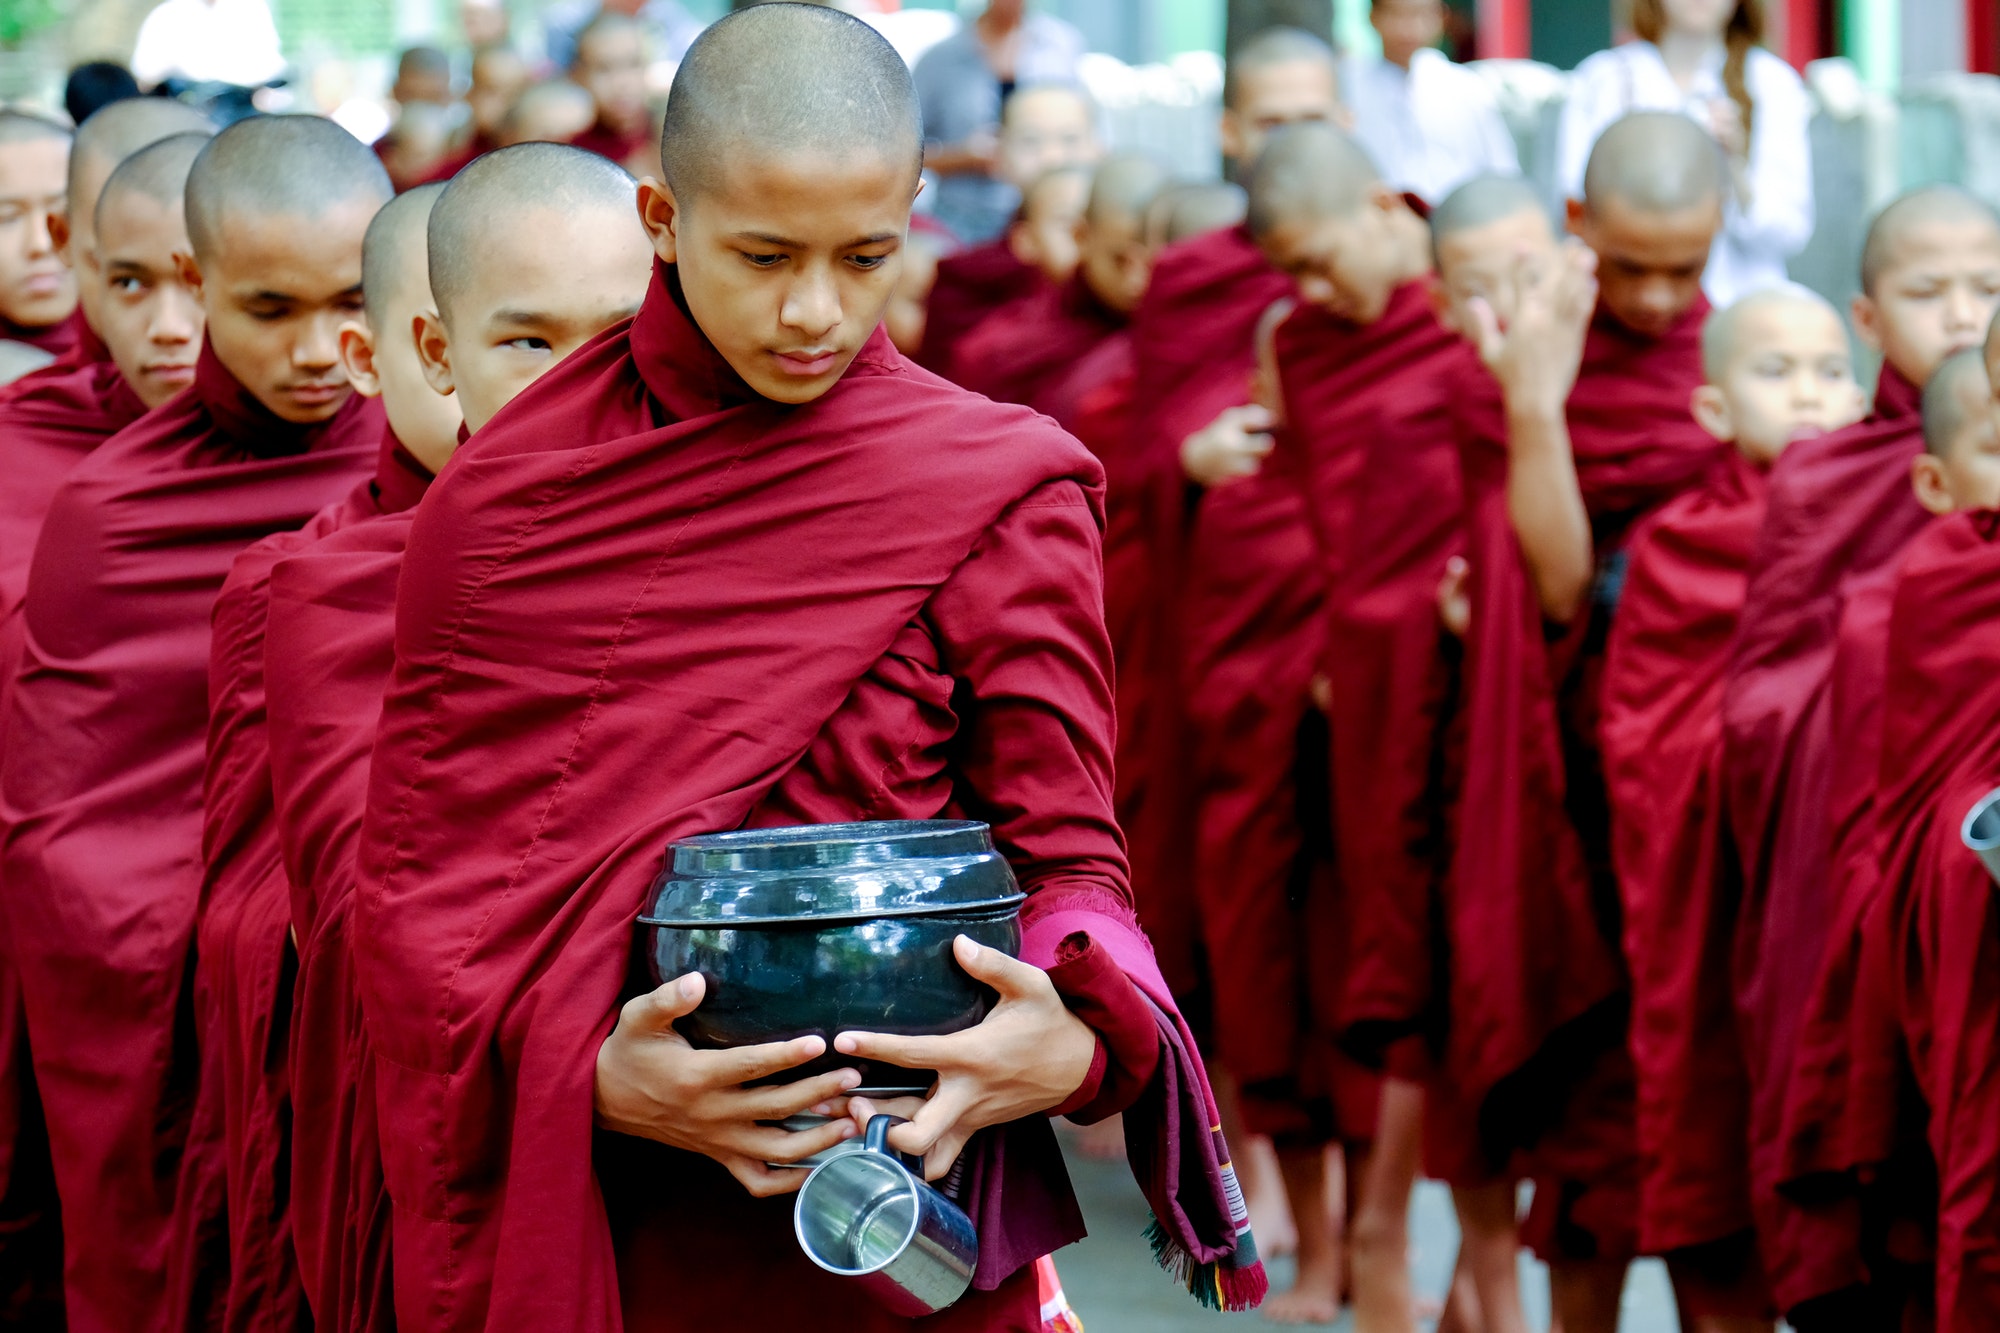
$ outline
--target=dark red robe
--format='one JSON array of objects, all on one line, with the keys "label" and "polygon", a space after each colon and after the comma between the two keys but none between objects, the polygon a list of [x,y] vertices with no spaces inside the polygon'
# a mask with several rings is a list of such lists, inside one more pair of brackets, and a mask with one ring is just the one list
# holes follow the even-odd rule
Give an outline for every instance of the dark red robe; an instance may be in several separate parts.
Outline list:
[{"label": "dark red robe", "polygon": [[49,326],[25,326],[0,318],[0,340],[21,342],[38,348],[60,358],[71,352],[77,343],[82,322],[80,318],[81,305],[69,317]]},{"label": "dark red robe", "polygon": [[72,332],[72,341],[54,362],[0,386],[0,403],[47,380],[58,378],[78,368],[97,363],[110,363],[110,350],[90,327],[80,303],[67,322]]},{"label": "dark red robe", "polygon": [[1749,561],[1764,512],[1765,472],[1737,455],[1704,487],[1665,504],[1635,535],[1607,651],[1599,738],[1613,817],[1613,853],[1624,912],[1624,952],[1633,993],[1630,1044],[1637,1075],[1640,1246],[1650,1254],[1715,1243],[1751,1228],[1748,1170],[1749,1081],[1738,1036],[1731,968],[1738,888],[1727,851],[1722,795],[1721,697],[1729,654],[1743,603]]},{"label": "dark red robe", "polygon": [[1835,910],[1829,792],[1834,751],[1826,689],[1847,587],[1892,561],[1928,519],[1910,491],[1909,464],[1921,449],[1918,390],[1891,367],[1883,367],[1872,416],[1853,427],[1790,447],[1772,470],[1766,521],[1758,541],[1724,699],[1727,800],[1744,883],[1737,938],[1738,1001],[1753,1096],[1751,1125],[1753,1202],[1769,1274],[1781,1310],[1841,1289],[1863,1277],[1847,1229],[1814,1221],[1781,1197],[1783,1117],[1790,1062]]},{"label": "dark red robe", "polygon": [[[839,383],[811,406],[786,408],[751,395],[686,317],[664,267],[639,315],[550,370],[464,448],[416,515],[397,612],[396,664],[372,763],[352,928],[356,969],[375,1058],[384,1165],[393,1200],[397,1311],[403,1328],[696,1329],[740,1325],[748,1308],[769,1327],[911,1328],[798,1254],[788,1199],[753,1200],[708,1159],[592,1130],[592,1068],[626,985],[635,916],[671,839],[718,827],[961,812],[989,821],[1027,891],[1024,956],[1051,967],[1063,938],[1087,931],[1156,1006],[1171,1004],[1132,921],[1121,841],[1110,811],[1110,668],[1097,591],[1098,468],[1082,448],[1021,409],[995,407],[908,365],[879,329]],[[981,1136],[968,1151],[964,1198],[983,1247],[973,1292],[925,1329],[1025,1329],[1038,1320],[1032,1260],[1081,1233],[1046,1120],[1032,1117]],[[1134,1157],[1183,1182],[1187,1163],[1169,1140]],[[1156,1101],[1127,1116],[1128,1141],[1152,1146]],[[1173,1192],[1191,1214],[1230,1208],[1205,1187]],[[1219,1235],[1189,1251],[1204,1263],[1234,1248]],[[1176,1079],[1199,1077],[1197,1064],[1165,1062]]]},{"label": "dark red robe", "polygon": [[189,949],[200,882],[201,781],[211,604],[237,552],[266,533],[299,526],[368,471],[381,427],[377,410],[356,402],[327,423],[302,430],[269,414],[205,351],[194,388],[115,436],[73,471],[54,497],[31,571],[20,665],[7,701],[0,785],[6,828],[0,851],[7,928],[16,942],[36,1076],[48,1113],[65,1230],[70,1328],[82,1330],[152,1328],[164,1321],[170,1216],[186,1138],[195,1064],[187,1018]]},{"label": "dark red robe", "polygon": [[620,130],[599,120],[570,141],[572,145],[596,153],[624,166],[634,158],[654,150],[657,145],[657,127],[647,124],[630,131]]},{"label": "dark red robe", "polygon": [[1030,405],[1046,411],[1040,400],[1102,341],[1125,326],[1127,319],[1098,299],[1080,273],[1063,287],[1043,286],[1027,298],[995,312],[965,336],[954,349],[948,377],[967,388],[998,401]]},{"label": "dark red robe", "polygon": [[1049,287],[1048,279],[1039,271],[1016,258],[1004,233],[990,241],[947,255],[940,260],[928,302],[923,340],[915,361],[928,369],[944,374],[954,363],[959,343],[986,318]]},{"label": "dark red robe", "polygon": [[1610,823],[1595,744],[1604,635],[1621,579],[1625,543],[1635,522],[1698,482],[1721,460],[1721,447],[1693,423],[1689,402],[1700,377],[1699,333],[1707,307],[1700,302],[1657,340],[1635,336],[1601,311],[1590,330],[1568,412],[1572,448],[1595,542],[1600,573],[1586,607],[1566,629],[1547,626],[1507,512],[1505,410],[1491,377],[1469,378],[1460,402],[1472,619],[1465,641],[1466,753],[1449,924],[1452,982],[1447,1072],[1478,1111],[1482,1143],[1496,1168],[1515,1150],[1532,1147],[1537,1205],[1525,1231],[1545,1254],[1630,1255],[1636,1246],[1636,1153],[1632,1077],[1625,1046],[1626,998],[1617,889],[1610,863]]}]

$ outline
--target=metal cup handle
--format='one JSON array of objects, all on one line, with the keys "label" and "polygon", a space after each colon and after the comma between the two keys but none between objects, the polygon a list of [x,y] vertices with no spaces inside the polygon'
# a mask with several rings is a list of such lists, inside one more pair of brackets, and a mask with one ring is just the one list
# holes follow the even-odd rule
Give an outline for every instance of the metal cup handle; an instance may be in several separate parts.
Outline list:
[{"label": "metal cup handle", "polygon": [[1985,796],[1968,811],[1961,826],[1961,840],[1965,846],[1979,856],[1996,882],[2000,884],[2000,788]]},{"label": "metal cup handle", "polygon": [[889,1147],[886,1136],[889,1130],[899,1124],[908,1123],[907,1119],[886,1113],[880,1113],[871,1117],[865,1129],[863,1144],[865,1150],[890,1157],[914,1172],[919,1180],[923,1179],[924,1158],[920,1156],[904,1153]]}]

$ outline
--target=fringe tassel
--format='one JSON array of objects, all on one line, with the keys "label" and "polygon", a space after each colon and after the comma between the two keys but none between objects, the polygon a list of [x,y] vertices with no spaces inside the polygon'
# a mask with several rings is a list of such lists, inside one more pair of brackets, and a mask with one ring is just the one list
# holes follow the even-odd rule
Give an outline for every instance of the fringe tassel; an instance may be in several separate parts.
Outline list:
[{"label": "fringe tassel", "polygon": [[1226,1312],[1244,1312],[1260,1305],[1268,1291],[1268,1279],[1263,1266],[1255,1257],[1254,1241],[1242,1246],[1226,1261],[1199,1263],[1156,1217],[1150,1219],[1144,1235],[1159,1266],[1185,1287],[1200,1305],[1208,1309]]}]

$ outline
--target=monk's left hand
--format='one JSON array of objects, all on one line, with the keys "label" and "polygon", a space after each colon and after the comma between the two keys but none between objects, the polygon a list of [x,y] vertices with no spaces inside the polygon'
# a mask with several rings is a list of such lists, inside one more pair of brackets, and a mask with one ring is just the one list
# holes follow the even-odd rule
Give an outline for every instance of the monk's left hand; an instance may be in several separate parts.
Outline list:
[{"label": "monk's left hand", "polygon": [[1046,972],[959,935],[954,944],[955,957],[968,973],[999,992],[999,1001],[978,1026],[946,1036],[902,1036],[861,1032],[843,1032],[833,1042],[838,1052],[909,1068],[937,1070],[939,1079],[926,1100],[871,1103],[865,1098],[850,1098],[846,1110],[862,1125],[875,1112],[907,1115],[910,1122],[890,1129],[889,1144],[902,1152],[923,1156],[925,1177],[934,1180],[946,1175],[971,1136],[981,1129],[1047,1111],[1067,1101],[1088,1075],[1096,1050],[1096,1034],[1065,1007]]}]

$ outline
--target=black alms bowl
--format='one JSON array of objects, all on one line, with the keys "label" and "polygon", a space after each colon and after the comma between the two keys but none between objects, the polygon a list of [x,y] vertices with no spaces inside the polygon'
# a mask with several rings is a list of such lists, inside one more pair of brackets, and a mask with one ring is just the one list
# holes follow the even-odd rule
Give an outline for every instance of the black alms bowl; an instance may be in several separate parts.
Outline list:
[{"label": "black alms bowl", "polygon": [[[954,1032],[981,1022],[996,996],[959,967],[951,948],[958,933],[1017,957],[1020,947],[1019,906],[1025,897],[982,822],[934,820],[865,822],[750,830],[700,836],[675,843],[639,922],[654,984],[697,970],[707,979],[705,1000],[675,1027],[696,1048],[729,1048],[819,1034],[830,1043],[825,1057],[780,1076],[785,1081],[858,1063],[831,1051],[832,1037],[846,1029],[926,1036]],[[922,1091],[933,1081],[932,1073],[861,1061],[864,1089],[879,1093]]]}]

